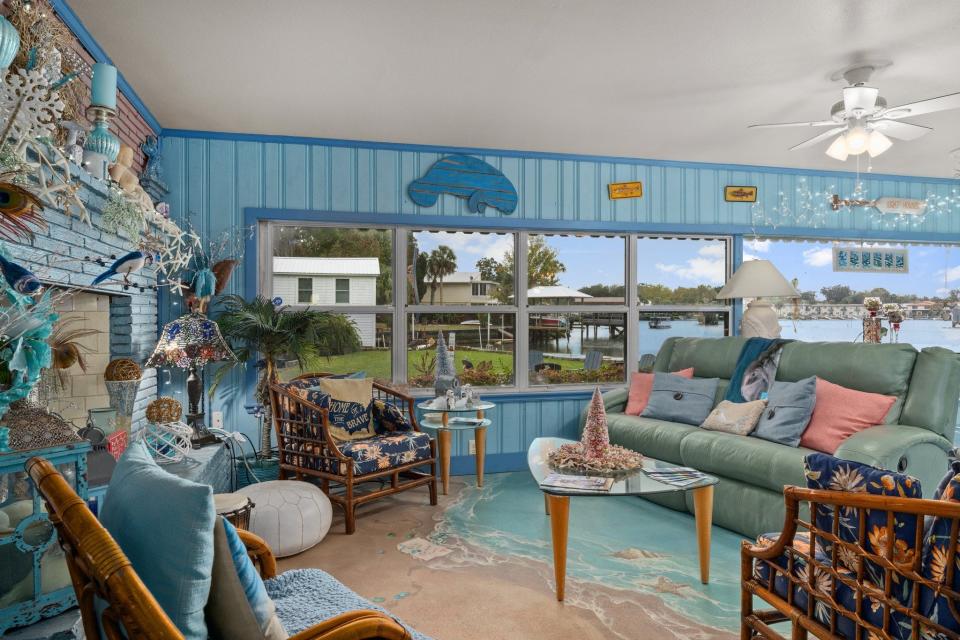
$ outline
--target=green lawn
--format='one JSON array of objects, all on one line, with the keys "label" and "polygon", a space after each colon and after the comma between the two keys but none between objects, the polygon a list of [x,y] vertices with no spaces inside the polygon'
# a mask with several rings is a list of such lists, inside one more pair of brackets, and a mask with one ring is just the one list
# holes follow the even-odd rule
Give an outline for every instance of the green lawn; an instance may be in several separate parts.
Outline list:
[{"label": "green lawn", "polygon": [[[326,371],[336,373],[363,371],[370,377],[390,380],[391,376],[391,351],[387,349],[369,349],[343,355],[317,359],[307,367],[307,371]],[[512,353],[491,352],[460,348],[454,352],[457,372],[463,371],[463,360],[468,360],[475,366],[482,362],[491,361],[496,371],[513,370],[514,358]],[[432,348],[418,351],[412,350],[408,351],[408,377],[412,378],[420,374],[418,366],[424,356],[429,363],[435,352]],[[572,360],[564,360],[547,357],[543,361],[557,364],[563,369],[579,369],[583,367],[582,361]],[[300,374],[300,370],[294,365],[281,370],[280,375],[284,381]]]}]

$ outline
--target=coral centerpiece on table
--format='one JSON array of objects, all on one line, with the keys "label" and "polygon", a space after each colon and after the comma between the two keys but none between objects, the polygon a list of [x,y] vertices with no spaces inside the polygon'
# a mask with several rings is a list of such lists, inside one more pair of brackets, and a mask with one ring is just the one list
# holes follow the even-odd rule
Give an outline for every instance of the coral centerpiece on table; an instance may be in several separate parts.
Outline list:
[{"label": "coral centerpiece on table", "polygon": [[595,388],[588,411],[581,442],[567,444],[550,453],[548,459],[551,466],[560,471],[571,472],[590,475],[613,475],[638,469],[642,464],[643,456],[638,453],[610,443],[605,408],[599,388]]}]

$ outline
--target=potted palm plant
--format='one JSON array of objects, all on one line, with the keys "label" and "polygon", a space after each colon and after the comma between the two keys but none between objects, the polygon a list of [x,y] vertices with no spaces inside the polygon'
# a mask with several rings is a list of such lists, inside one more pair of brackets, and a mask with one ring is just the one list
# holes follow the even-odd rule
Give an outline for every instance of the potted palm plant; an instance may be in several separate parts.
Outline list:
[{"label": "potted palm plant", "polygon": [[[222,334],[231,345],[239,363],[245,363],[256,358],[260,373],[255,392],[255,399],[269,411],[268,384],[279,380],[279,363],[285,360],[295,360],[302,370],[309,370],[322,357],[347,353],[358,350],[361,345],[356,326],[345,316],[308,308],[298,309],[274,305],[272,301],[262,296],[247,300],[237,295],[228,295],[220,301],[222,311],[216,319]],[[212,397],[223,378],[237,363],[227,363],[216,371],[210,391]],[[265,456],[270,450],[270,428],[263,428],[261,436],[261,451]],[[268,412],[266,424],[270,424]]]}]

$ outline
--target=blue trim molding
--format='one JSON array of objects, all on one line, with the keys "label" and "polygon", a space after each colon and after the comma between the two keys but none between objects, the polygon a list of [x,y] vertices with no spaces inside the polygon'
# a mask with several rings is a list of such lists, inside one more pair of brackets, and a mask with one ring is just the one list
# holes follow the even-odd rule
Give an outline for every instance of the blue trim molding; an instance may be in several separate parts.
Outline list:
[{"label": "blue trim molding", "polygon": [[[80,42],[94,58],[96,62],[102,62],[116,66],[107,53],[99,44],[65,0],[50,0],[51,7],[73,33]],[[159,122],[126,79],[118,67],[117,85],[120,90],[133,105],[140,115],[157,135],[161,134],[163,129]]]}]

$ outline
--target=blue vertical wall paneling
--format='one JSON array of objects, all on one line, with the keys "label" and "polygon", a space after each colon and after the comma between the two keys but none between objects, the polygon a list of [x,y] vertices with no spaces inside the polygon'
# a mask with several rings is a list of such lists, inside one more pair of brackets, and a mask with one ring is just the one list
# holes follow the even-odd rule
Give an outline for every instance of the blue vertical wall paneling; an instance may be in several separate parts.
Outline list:
[{"label": "blue vertical wall paneling", "polygon": [[[382,217],[384,223],[422,219],[458,227],[482,224],[522,225],[529,228],[588,228],[592,230],[667,230],[675,232],[729,233],[736,236],[734,255],[737,265],[742,255],[742,236],[752,232],[751,205],[724,202],[722,191],[725,185],[757,185],[761,202],[768,211],[778,206],[781,191],[796,211],[798,180],[805,180],[811,190],[826,191],[830,185],[845,196],[855,188],[853,176],[827,172],[508,152],[498,153],[385,144],[354,144],[326,141],[267,139],[239,135],[164,133],[164,168],[170,184],[174,215],[181,220],[189,219],[207,239],[244,224],[245,209],[278,209],[355,214],[367,224]],[[406,186],[447,152],[470,152],[501,170],[516,186],[520,200],[515,214],[502,215],[490,208],[480,216],[468,213],[460,199],[444,195],[433,208],[418,208],[406,196]],[[589,394],[500,397],[488,443],[490,471],[518,464],[531,439],[541,435],[576,437],[579,416]],[[861,212],[832,214],[826,230],[791,229],[787,224],[762,230],[787,235],[832,235],[835,231],[851,237],[960,241],[960,216],[929,217],[922,227],[885,231]],[[248,387],[253,374],[235,371],[221,389],[235,388],[234,394],[219,393],[211,409],[225,411],[225,426],[255,436],[256,425],[242,407],[251,401]],[[947,194],[954,187],[948,180],[866,176],[862,177],[871,197],[883,195],[921,198],[930,193]],[[607,183],[642,180],[644,193],[642,199],[611,201],[607,196]],[[467,451],[469,434],[455,438],[455,472],[473,469]],[[232,279],[228,293],[244,293],[245,271],[256,259],[248,255]],[[168,299],[161,313],[165,321],[183,312]]]}]

